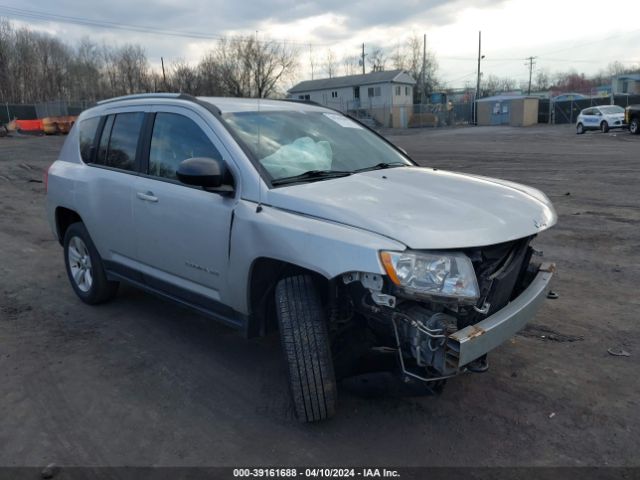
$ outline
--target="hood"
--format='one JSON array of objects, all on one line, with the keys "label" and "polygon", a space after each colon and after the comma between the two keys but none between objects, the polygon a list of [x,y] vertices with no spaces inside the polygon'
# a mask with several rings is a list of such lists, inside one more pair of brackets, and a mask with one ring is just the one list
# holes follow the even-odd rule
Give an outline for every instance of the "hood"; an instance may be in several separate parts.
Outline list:
[{"label": "hood", "polygon": [[624,120],[624,112],[620,112],[620,113],[609,114],[605,114],[604,117],[608,118],[606,119],[619,120]]},{"label": "hood", "polygon": [[443,249],[485,246],[530,236],[550,227],[556,222],[557,216],[549,199],[538,190],[511,182],[420,167],[402,167],[365,172],[339,178],[281,187],[269,190],[267,203],[274,207],[356,227],[383,235],[398,241],[413,249]]}]

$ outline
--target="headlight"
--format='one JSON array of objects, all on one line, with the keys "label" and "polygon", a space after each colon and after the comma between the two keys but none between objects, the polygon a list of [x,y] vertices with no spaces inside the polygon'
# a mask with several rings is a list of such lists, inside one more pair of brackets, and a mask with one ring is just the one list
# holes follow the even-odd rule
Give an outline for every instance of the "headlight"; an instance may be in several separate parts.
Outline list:
[{"label": "headlight", "polygon": [[438,252],[423,252],[411,251],[399,252],[383,251],[380,255],[384,267],[391,281],[403,290],[411,294],[452,298],[464,303],[475,304],[479,297],[479,290],[476,277],[471,260],[462,253]]}]

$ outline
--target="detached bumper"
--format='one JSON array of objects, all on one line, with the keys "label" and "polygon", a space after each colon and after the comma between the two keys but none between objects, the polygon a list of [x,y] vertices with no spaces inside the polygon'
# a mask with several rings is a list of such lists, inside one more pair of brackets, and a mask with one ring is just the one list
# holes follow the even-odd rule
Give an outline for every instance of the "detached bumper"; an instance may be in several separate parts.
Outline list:
[{"label": "detached bumper", "polygon": [[447,343],[445,362],[447,370],[458,369],[494,349],[512,337],[525,326],[528,321],[535,315],[546,295],[547,288],[555,270],[555,263],[544,263],[540,268],[536,276],[524,292],[502,309],[484,320],[474,325],[469,326],[449,336]]}]

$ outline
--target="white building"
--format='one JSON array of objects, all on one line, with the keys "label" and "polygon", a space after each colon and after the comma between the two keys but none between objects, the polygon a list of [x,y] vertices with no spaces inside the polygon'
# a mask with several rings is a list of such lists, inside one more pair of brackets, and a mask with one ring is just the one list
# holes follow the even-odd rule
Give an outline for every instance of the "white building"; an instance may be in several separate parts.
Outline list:
[{"label": "white building", "polygon": [[288,92],[288,98],[311,101],[346,112],[358,112],[365,111],[383,125],[405,127],[411,114],[411,106],[413,102],[413,91],[416,81],[406,72],[402,70],[393,70],[363,74],[304,81],[291,88]]},{"label": "white building", "polygon": [[612,82],[612,90],[613,94],[630,94],[635,95],[640,94],[640,74],[624,74],[613,77]]}]

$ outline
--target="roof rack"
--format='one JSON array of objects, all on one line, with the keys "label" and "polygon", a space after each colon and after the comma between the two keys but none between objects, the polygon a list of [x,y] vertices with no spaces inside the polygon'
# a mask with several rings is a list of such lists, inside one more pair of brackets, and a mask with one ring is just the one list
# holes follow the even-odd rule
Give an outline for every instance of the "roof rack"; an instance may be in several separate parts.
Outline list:
[{"label": "roof rack", "polygon": [[121,96],[109,99],[103,100],[96,103],[99,105],[103,105],[109,103],[125,100],[146,99],[160,98],[175,99],[180,99],[192,101],[196,101],[196,98],[190,95],[182,93],[143,93],[141,94],[136,94]]}]

